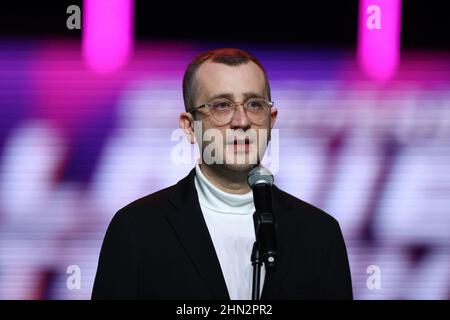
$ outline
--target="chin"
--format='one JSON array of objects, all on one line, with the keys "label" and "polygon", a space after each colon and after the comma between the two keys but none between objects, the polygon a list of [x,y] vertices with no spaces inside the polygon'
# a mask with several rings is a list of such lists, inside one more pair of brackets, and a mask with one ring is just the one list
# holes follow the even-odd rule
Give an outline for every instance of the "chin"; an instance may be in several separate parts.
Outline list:
[{"label": "chin", "polygon": [[247,172],[254,168],[257,165],[255,164],[224,164],[225,168],[230,171],[239,172]]},{"label": "chin", "polygon": [[256,152],[244,153],[237,153],[233,155],[231,152],[227,152],[228,150],[224,151],[225,157],[224,165],[227,170],[237,172],[242,172],[249,171],[259,164],[258,158]]}]

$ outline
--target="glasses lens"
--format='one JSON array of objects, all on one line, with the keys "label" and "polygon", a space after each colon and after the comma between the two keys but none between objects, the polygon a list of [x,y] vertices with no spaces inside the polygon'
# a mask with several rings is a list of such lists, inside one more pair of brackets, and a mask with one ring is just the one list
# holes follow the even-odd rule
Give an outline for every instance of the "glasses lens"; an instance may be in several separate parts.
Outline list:
[{"label": "glasses lens", "polygon": [[251,121],[256,124],[259,124],[264,121],[268,113],[269,108],[269,104],[266,100],[257,98],[255,98],[248,100],[245,104],[245,108],[247,112],[247,114],[250,120]]},{"label": "glasses lens", "polygon": [[225,99],[220,99],[214,101],[210,103],[210,111],[215,120],[220,123],[225,123],[231,120],[233,113],[234,108],[233,107],[233,102],[229,100]]}]

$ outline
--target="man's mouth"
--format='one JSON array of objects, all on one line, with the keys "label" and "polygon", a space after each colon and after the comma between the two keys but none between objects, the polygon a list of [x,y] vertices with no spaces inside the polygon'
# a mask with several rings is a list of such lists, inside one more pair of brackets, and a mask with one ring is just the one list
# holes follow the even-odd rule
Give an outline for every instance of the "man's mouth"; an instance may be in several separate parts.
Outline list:
[{"label": "man's mouth", "polygon": [[236,145],[246,145],[250,144],[250,139],[248,138],[235,138],[233,144]]},{"label": "man's mouth", "polygon": [[229,143],[229,145],[235,153],[236,152],[243,152],[247,153],[250,151],[250,147],[252,143],[252,140],[248,137],[244,137],[240,138],[235,138],[232,143]]}]

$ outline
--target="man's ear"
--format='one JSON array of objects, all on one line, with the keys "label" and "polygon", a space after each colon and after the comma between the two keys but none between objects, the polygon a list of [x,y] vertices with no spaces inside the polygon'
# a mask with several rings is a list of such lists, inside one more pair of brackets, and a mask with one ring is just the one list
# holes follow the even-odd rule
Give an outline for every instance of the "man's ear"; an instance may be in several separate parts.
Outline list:
[{"label": "man's ear", "polygon": [[270,111],[271,111],[271,120],[270,118],[271,122],[271,128],[269,129],[272,129],[275,123],[277,118],[278,112],[277,108],[273,107],[272,107]]},{"label": "man's ear", "polygon": [[183,129],[187,137],[191,144],[193,144],[196,142],[194,130],[194,120],[192,114],[188,112],[182,112],[180,115],[179,120],[179,124],[181,129]]},{"label": "man's ear", "polygon": [[268,138],[268,143],[271,139],[271,131],[274,126],[275,123],[277,118],[278,112],[277,108],[273,107],[271,109],[270,122],[270,126]]}]

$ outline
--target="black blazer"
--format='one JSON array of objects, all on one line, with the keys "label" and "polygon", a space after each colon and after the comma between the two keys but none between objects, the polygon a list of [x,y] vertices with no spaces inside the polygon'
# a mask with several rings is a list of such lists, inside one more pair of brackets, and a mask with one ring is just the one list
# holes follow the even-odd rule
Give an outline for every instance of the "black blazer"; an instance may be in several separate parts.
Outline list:
[{"label": "black blazer", "polygon": [[[175,185],[159,191],[135,201],[118,211],[108,227],[101,250],[92,296],[95,299],[229,299],[227,288],[216,253],[200,208],[197,192],[194,183],[195,169]],[[273,186],[273,212],[277,225],[276,232],[279,258],[276,271],[266,273],[261,299],[352,299],[351,277],[345,244],[337,221],[329,215],[313,206],[288,194]]]}]

